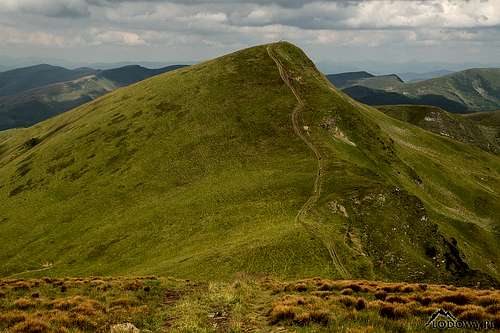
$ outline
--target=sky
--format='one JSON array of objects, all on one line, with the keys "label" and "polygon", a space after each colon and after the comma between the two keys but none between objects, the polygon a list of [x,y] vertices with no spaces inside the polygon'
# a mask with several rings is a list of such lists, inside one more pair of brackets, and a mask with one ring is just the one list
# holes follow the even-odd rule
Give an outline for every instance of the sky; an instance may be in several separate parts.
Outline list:
[{"label": "sky", "polygon": [[331,73],[349,69],[369,69],[380,72],[420,71],[478,66],[500,66],[500,0],[357,0],[317,1],[295,0],[152,0],[140,1],[118,0],[0,0],[0,66],[41,61],[64,64],[71,66],[96,63],[134,62],[189,63],[198,62],[249,46],[281,40],[287,40],[303,48],[314,61]]}]

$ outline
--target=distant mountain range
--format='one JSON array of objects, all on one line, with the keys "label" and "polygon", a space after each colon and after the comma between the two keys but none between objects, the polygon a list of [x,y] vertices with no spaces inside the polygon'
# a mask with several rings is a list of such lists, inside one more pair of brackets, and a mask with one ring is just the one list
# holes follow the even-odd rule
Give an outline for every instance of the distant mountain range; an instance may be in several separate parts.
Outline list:
[{"label": "distant mountain range", "polygon": [[37,65],[0,73],[0,130],[16,127],[26,127],[73,108],[103,95],[120,87],[126,86],[156,75],[183,67],[185,65],[175,65],[157,69],[150,69],[137,65],[133,65],[107,70],[99,70],[88,68],[83,68],[72,70],[61,67],[48,65]]},{"label": "distant mountain range", "polygon": [[398,73],[397,75],[401,78],[406,82],[410,82],[426,80],[443,76],[448,75],[454,73],[454,71],[446,70],[438,70],[436,71],[426,72],[422,73],[408,72]]},{"label": "distant mountain range", "polygon": [[462,71],[431,79],[415,82],[404,82],[398,75],[388,75],[378,76],[365,72],[355,72],[327,75],[330,82],[358,101],[371,105],[388,105],[403,104],[420,105],[425,104],[440,107],[450,112],[459,113],[477,111],[488,111],[500,109],[500,68],[482,68]]}]

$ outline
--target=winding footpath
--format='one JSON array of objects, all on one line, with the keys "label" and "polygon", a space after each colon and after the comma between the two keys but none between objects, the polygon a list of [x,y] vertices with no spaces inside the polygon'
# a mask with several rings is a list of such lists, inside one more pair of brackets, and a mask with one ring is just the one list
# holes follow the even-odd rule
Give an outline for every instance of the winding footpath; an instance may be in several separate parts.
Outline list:
[{"label": "winding footpath", "polygon": [[[305,104],[303,100],[291,82],[291,78],[287,75],[283,65],[273,52],[271,45],[267,46],[267,51],[271,59],[275,62],[282,80],[292,92],[297,100],[298,104],[294,109],[291,116],[292,120],[293,129],[296,135],[314,152],[317,162],[318,167],[314,183],[312,195],[308,199],[301,208],[295,217],[295,221],[302,224],[307,230],[315,236],[319,235],[319,228],[310,223],[304,222],[304,219],[312,207],[316,204],[320,197],[323,172],[323,164],[321,154],[319,150],[307,137],[301,130],[300,125],[300,112],[304,110]],[[334,242],[323,239],[323,242],[327,249],[334,265],[342,277],[343,278],[349,277],[349,274],[341,262],[335,250]]]}]

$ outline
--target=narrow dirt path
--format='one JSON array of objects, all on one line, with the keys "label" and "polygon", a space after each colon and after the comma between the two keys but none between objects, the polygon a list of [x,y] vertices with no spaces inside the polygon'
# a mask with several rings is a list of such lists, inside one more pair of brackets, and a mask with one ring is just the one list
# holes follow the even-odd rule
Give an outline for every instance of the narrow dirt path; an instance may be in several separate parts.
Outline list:
[{"label": "narrow dirt path", "polygon": [[17,276],[29,273],[38,272],[48,270],[53,268],[53,266],[49,266],[51,267],[46,267],[39,269],[31,270],[27,270],[22,272],[16,273],[6,277],[4,278],[13,278]]},{"label": "narrow dirt path", "polygon": [[[292,84],[281,62],[274,54],[271,45],[267,47],[267,51],[271,59],[275,62],[282,80],[292,92],[297,100],[298,104],[294,109],[291,116],[292,120],[293,129],[296,135],[314,152],[318,164],[317,172],[314,183],[312,195],[308,199],[301,208],[295,217],[295,221],[302,224],[309,232],[316,236],[319,232],[318,228],[310,223],[307,223],[303,220],[311,208],[316,204],[320,197],[323,172],[323,163],[321,154],[319,150],[307,137],[301,130],[300,125],[300,113],[304,110],[305,104],[300,95]],[[341,262],[335,250],[335,246],[332,241],[322,240],[327,249],[334,265],[343,278],[349,277],[349,274]],[[317,232],[313,233],[315,229]]]}]

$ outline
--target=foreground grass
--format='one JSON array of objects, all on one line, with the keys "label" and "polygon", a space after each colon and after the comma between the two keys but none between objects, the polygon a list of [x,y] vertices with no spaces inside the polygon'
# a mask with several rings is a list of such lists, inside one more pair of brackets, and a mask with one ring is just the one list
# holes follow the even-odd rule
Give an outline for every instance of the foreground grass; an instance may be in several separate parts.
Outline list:
[{"label": "foreground grass", "polygon": [[131,323],[143,332],[246,332],[251,331],[274,332],[421,332],[426,330],[425,324],[431,314],[440,308],[450,311],[460,320],[489,320],[500,326],[500,291],[462,288],[446,285],[433,285],[350,280],[329,280],[317,278],[288,282],[267,278],[255,278],[241,275],[230,282],[198,283],[186,280],[153,277],[137,278],[48,278],[24,280],[14,279],[0,281],[0,331],[5,332],[108,332],[116,324]]}]

